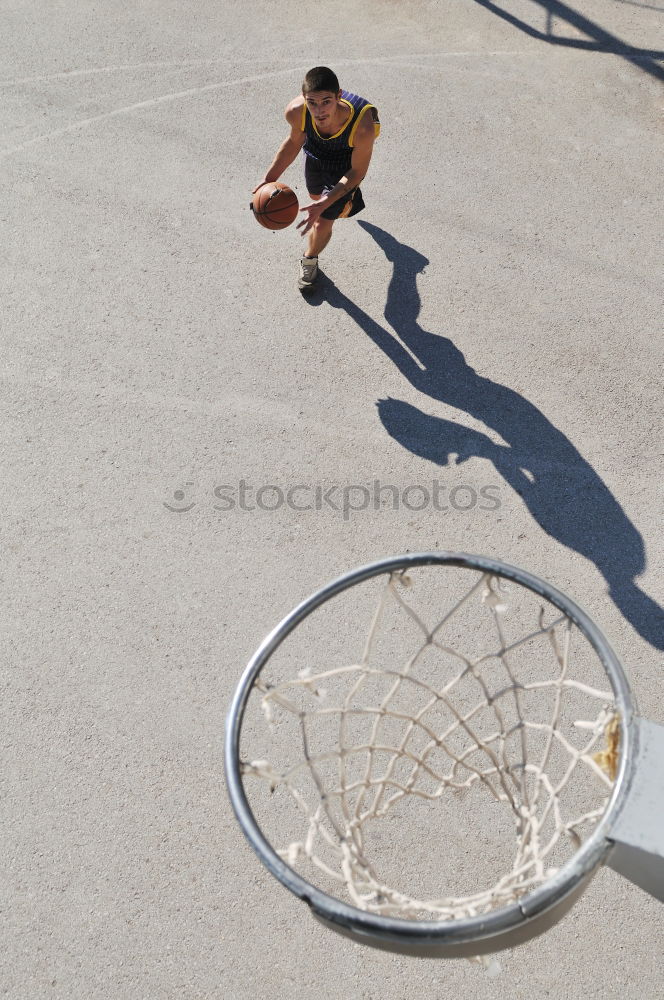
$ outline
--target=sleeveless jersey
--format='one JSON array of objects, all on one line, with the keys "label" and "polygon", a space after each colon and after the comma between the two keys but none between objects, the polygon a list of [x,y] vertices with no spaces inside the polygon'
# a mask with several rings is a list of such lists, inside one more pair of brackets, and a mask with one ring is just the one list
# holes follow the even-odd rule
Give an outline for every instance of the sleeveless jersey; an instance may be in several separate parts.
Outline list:
[{"label": "sleeveless jersey", "polygon": [[377,110],[369,101],[357,95],[342,90],[340,99],[341,103],[348,106],[353,113],[341,130],[331,137],[325,137],[320,135],[305,102],[303,106],[301,129],[306,135],[304,154],[324,169],[342,176],[351,166],[352,151],[357,127],[364,116],[369,113],[372,117],[376,138],[380,133],[380,125]]}]

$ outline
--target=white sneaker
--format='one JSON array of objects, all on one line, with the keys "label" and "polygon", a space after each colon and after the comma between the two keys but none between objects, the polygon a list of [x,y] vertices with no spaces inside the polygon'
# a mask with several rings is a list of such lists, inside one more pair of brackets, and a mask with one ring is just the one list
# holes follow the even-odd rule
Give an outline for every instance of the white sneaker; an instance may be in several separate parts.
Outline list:
[{"label": "white sneaker", "polygon": [[318,257],[308,258],[310,257],[302,257],[300,264],[300,272],[298,282],[298,286],[300,290],[304,290],[312,288],[318,276]]}]

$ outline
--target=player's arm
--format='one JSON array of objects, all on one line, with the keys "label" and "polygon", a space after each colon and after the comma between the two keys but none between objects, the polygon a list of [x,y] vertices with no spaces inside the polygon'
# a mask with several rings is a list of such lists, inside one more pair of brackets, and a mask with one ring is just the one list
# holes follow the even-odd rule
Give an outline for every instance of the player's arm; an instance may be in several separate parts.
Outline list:
[{"label": "player's arm", "polygon": [[359,185],[367,173],[371,160],[375,138],[374,124],[371,115],[367,114],[363,117],[356,132],[352,154],[351,167],[327,195],[316,203],[324,211],[327,207]]},{"label": "player's arm", "polygon": [[274,159],[263,179],[254,191],[264,183],[276,181],[295,160],[304,144],[306,136],[301,127],[304,98],[300,96],[292,101],[287,107],[285,113],[286,120],[290,127],[289,135],[280,146]]}]

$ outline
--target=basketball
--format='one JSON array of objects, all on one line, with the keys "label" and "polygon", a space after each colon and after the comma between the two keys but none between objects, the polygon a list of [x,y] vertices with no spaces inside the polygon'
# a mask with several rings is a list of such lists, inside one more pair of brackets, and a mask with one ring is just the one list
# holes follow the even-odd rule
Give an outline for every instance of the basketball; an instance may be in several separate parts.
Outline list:
[{"label": "basketball", "polygon": [[278,230],[288,227],[297,217],[299,206],[297,197],[291,188],[279,182],[271,182],[262,185],[253,196],[251,207],[255,217],[260,224],[269,230]]}]

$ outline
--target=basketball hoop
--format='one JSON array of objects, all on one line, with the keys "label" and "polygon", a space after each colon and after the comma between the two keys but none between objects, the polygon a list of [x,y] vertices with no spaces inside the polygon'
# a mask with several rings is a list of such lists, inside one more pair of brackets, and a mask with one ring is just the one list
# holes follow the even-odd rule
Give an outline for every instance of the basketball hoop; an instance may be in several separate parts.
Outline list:
[{"label": "basketball hoop", "polygon": [[326,925],[363,943],[411,955],[469,958],[511,947],[550,928],[572,906],[600,865],[607,864],[664,902],[664,728],[637,717],[622,666],[601,631],[573,601],[538,577],[495,560],[463,554],[439,552],[396,557],[364,566],[337,579],[295,608],[266,638],[246,668],[233,699],[227,721],[225,766],[230,799],[243,831],[264,865]]}]

